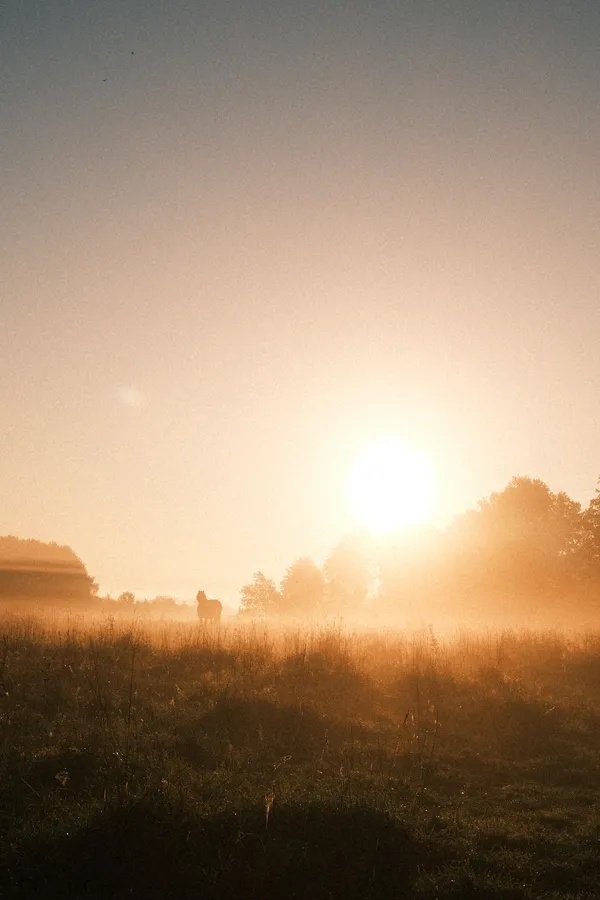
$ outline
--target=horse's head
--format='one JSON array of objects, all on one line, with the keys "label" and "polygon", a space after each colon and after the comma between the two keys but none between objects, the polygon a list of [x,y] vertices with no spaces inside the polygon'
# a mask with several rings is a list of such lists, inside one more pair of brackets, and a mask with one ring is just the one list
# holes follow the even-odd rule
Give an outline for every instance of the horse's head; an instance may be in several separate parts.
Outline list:
[{"label": "horse's head", "polygon": [[198,591],[196,598],[198,604],[205,603],[207,602],[207,597],[204,591]]}]

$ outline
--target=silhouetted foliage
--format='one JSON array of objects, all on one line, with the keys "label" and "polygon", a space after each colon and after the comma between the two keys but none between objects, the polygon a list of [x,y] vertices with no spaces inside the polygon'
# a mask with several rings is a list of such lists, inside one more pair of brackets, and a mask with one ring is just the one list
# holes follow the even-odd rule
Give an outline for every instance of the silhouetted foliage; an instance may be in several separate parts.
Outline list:
[{"label": "silhouetted foliage", "polygon": [[306,613],[321,610],[342,614],[363,612],[389,614],[400,613],[417,621],[425,614],[463,612],[477,615],[526,613],[544,615],[554,610],[558,613],[566,597],[576,597],[583,609],[593,602],[600,582],[600,488],[586,509],[563,492],[553,493],[542,480],[516,475],[504,489],[481,500],[476,508],[459,515],[444,531],[431,526],[411,527],[376,543],[357,533],[343,539],[325,561],[321,575],[311,560],[300,559],[290,567],[282,583],[280,609],[286,612]]},{"label": "silhouetted foliage", "polygon": [[557,591],[569,589],[575,580],[577,556],[582,543],[583,524],[580,505],[563,493],[554,494],[541,480],[515,476],[502,492],[495,493],[479,503],[479,509],[458,517],[448,533],[448,542],[454,558],[454,587],[471,595],[475,592],[494,599],[497,604],[510,597],[513,604],[525,597],[531,605]]},{"label": "silhouetted foliage", "polygon": [[374,563],[367,536],[363,534],[354,534],[346,537],[337,545],[324,563],[323,570],[325,581],[325,593],[327,610],[333,612],[349,612],[358,610],[364,606],[368,593],[373,589],[376,576],[376,567]]},{"label": "silhouetted foliage", "polygon": [[116,600],[108,596],[103,598],[102,611],[110,615],[115,615],[119,617],[126,617],[130,616],[153,619],[172,619],[182,621],[193,621],[196,617],[196,608],[190,604],[179,602],[172,596],[160,595],[151,600],[137,600],[132,591],[124,591]]},{"label": "silhouetted foliage", "polygon": [[22,539],[12,536],[0,537],[0,598],[7,600],[29,600],[84,603],[96,598],[97,586],[86,570],[84,565],[70,547],[31,539]]},{"label": "silhouetted foliage", "polygon": [[298,559],[289,567],[281,583],[281,593],[280,610],[285,614],[299,615],[316,613],[322,609],[324,596],[324,577],[317,565],[308,556]]},{"label": "silhouetted foliage", "polygon": [[159,615],[168,616],[177,612],[180,605],[175,598],[163,595],[159,595],[151,601],[147,601],[148,607],[152,610],[154,614]]},{"label": "silhouetted foliage", "polygon": [[52,542],[44,542],[34,539],[22,538],[9,535],[0,537],[0,563],[4,565],[11,562],[42,567],[47,564],[66,567],[84,568],[83,563],[70,547]]},{"label": "silhouetted foliage", "polygon": [[252,583],[243,586],[240,592],[241,596],[240,615],[264,616],[280,607],[281,601],[281,596],[273,580],[268,578],[259,570],[254,576]]},{"label": "silhouetted foliage", "polygon": [[600,580],[600,486],[587,507],[582,514],[583,530],[580,555],[581,559],[581,566],[588,578]]}]

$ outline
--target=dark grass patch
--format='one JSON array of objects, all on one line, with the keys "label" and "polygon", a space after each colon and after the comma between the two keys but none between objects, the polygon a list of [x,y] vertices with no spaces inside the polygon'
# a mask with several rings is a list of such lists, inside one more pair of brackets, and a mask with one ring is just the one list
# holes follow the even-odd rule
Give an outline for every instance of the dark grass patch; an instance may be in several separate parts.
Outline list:
[{"label": "dark grass patch", "polygon": [[384,898],[409,896],[421,849],[405,828],[387,814],[366,808],[315,804],[274,806],[267,822],[264,809],[235,809],[204,817],[173,806],[144,802],[114,807],[85,821],[74,833],[39,834],[13,849],[6,860],[1,883],[7,898],[146,898],[249,898],[279,897],[302,898]]},{"label": "dark grass patch", "polygon": [[355,664],[343,656],[319,650],[305,653],[297,653],[284,659],[274,678],[275,689],[283,702],[296,702],[300,699],[319,706],[323,710],[346,716],[368,712],[371,717],[377,706],[379,698],[379,691],[366,673],[360,671]]},{"label": "dark grass patch", "polygon": [[235,746],[259,748],[264,745],[279,753],[295,752],[305,754],[323,746],[326,739],[338,731],[331,719],[313,708],[279,704],[260,698],[223,697],[217,701],[213,707],[198,723],[198,728],[207,733],[215,735]]}]

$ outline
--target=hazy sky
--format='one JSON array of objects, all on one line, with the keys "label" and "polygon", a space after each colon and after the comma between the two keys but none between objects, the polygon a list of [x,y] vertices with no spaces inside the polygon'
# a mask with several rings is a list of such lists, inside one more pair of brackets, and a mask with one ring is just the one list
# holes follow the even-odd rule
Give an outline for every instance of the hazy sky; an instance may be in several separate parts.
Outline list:
[{"label": "hazy sky", "polygon": [[229,601],[258,568],[278,579],[295,556],[312,555],[319,564],[351,525],[346,494],[347,467],[364,444],[384,433],[402,434],[430,456],[438,474],[440,519],[461,511],[520,473],[535,476],[587,503],[600,473],[600,172],[600,3],[591,2],[423,2],[166,2],[114,0],[6,1],[0,13],[0,532],[71,544],[105,591],[130,588],[145,596],[167,591],[188,598],[199,588]]}]

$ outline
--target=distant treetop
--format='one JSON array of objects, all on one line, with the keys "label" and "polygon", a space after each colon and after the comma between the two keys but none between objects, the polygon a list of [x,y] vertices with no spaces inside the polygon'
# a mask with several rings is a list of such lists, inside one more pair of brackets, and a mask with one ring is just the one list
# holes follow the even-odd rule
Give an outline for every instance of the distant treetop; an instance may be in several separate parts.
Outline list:
[{"label": "distant treetop", "polygon": [[0,569],[6,569],[55,570],[60,569],[77,570],[85,574],[85,566],[81,560],[70,547],[53,542],[47,543],[34,539],[24,539],[9,535],[0,537]]}]

